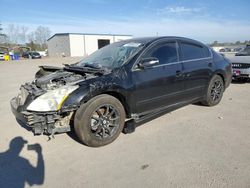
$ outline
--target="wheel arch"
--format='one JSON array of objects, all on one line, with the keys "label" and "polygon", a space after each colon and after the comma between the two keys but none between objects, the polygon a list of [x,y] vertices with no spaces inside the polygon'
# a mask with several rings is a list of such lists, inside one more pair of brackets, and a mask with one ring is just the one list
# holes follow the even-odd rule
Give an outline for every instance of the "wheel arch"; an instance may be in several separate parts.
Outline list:
[{"label": "wheel arch", "polygon": [[115,91],[102,91],[104,92],[98,91],[100,92],[90,93],[85,94],[87,95],[82,96],[80,101],[79,104],[85,103],[92,99],[92,98],[97,96],[99,95],[106,94],[114,97],[120,101],[124,108],[126,115],[126,117],[130,117],[131,113],[131,109],[128,103],[127,102],[126,98],[122,93]]},{"label": "wheel arch", "polygon": [[131,113],[130,107],[129,106],[124,95],[118,92],[114,91],[108,91],[100,94],[107,94],[112,96],[116,98],[120,101],[124,108],[126,115],[126,117],[129,117]]},{"label": "wheel arch", "polygon": [[[226,82],[225,77],[226,77],[224,73],[222,73],[224,72],[219,70],[215,72],[212,77],[216,75],[220,76],[222,78],[224,86],[225,86]],[[224,87],[224,89],[225,89],[225,88]]]},{"label": "wheel arch", "polygon": [[223,82],[225,86],[225,78],[223,74],[219,73],[217,75],[221,77],[223,81]]}]

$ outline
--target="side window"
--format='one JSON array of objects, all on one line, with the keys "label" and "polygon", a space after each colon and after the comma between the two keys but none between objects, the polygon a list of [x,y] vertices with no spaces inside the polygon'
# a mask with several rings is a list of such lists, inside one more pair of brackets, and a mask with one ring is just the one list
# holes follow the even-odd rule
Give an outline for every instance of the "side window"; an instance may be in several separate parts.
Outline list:
[{"label": "side window", "polygon": [[162,44],[162,45],[151,50],[147,55],[147,57],[155,57],[159,59],[159,63],[161,64],[165,64],[169,63],[176,62],[178,61],[177,54],[176,43],[174,42],[170,43],[168,43]]},{"label": "side window", "polygon": [[203,47],[203,52],[205,57],[211,57],[211,53],[209,49],[207,47]]},{"label": "side window", "polygon": [[[208,49],[206,47],[206,49],[204,47],[193,44],[187,43],[181,43],[181,47],[183,58],[183,60],[189,60],[203,58],[208,57],[209,53]],[[207,51],[204,50],[206,50],[207,49]]]}]

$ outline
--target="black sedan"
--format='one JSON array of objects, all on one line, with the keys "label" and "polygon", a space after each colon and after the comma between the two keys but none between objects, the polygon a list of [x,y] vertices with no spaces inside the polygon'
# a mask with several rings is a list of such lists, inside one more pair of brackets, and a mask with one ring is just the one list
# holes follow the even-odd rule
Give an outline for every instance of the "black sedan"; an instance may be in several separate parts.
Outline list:
[{"label": "black sedan", "polygon": [[37,52],[24,52],[22,55],[23,58],[36,59],[41,59],[41,55]]},{"label": "black sedan", "polygon": [[154,37],[150,38],[140,38],[117,42],[102,48],[81,61],[72,65],[66,64],[64,68],[41,66],[34,81],[21,86],[19,95],[11,100],[12,110],[16,117],[30,126],[35,134],[50,134],[66,132],[74,128],[80,141],[89,146],[96,147],[108,144],[115,140],[121,132],[133,132],[138,124],[163,112],[167,112],[192,103],[200,102],[204,105],[209,106],[217,105],[221,101],[223,93],[230,83],[232,78],[232,70],[230,62],[222,56],[218,54],[204,44],[190,39],[178,37]]}]

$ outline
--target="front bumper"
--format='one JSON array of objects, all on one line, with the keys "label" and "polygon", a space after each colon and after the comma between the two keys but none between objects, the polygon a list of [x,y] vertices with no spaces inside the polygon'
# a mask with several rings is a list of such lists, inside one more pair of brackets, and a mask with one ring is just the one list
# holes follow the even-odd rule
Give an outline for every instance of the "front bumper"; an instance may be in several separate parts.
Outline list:
[{"label": "front bumper", "polygon": [[17,119],[21,121],[21,122],[26,124],[26,120],[24,116],[21,112],[18,111],[18,106],[16,100],[16,98],[13,98],[10,102],[12,114],[13,113]]},{"label": "front bumper", "polygon": [[56,133],[62,133],[70,131],[70,122],[73,115],[73,112],[67,112],[59,114],[56,112],[39,113],[39,112],[27,112],[23,106],[19,106],[16,98],[14,98],[10,101],[11,109],[16,118],[26,125],[28,127],[30,127],[35,135],[44,134],[48,134],[50,135]]}]

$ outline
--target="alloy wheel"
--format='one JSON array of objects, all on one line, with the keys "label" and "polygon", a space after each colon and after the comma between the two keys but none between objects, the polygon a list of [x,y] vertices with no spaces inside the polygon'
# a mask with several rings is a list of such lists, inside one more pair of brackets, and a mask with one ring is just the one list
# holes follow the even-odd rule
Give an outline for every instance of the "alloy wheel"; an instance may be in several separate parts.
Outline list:
[{"label": "alloy wheel", "polygon": [[217,101],[220,100],[221,96],[223,91],[222,92],[223,86],[223,82],[222,84],[220,80],[218,80],[214,82],[211,90],[211,98],[213,101]]},{"label": "alloy wheel", "polygon": [[93,134],[97,137],[101,139],[105,139],[114,135],[119,127],[119,117],[120,119],[118,112],[115,108],[115,107],[109,104],[108,104],[98,107],[92,114],[90,124],[91,129],[92,133]]}]

